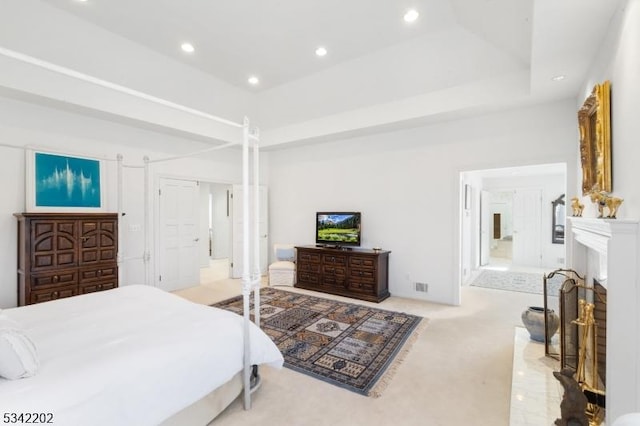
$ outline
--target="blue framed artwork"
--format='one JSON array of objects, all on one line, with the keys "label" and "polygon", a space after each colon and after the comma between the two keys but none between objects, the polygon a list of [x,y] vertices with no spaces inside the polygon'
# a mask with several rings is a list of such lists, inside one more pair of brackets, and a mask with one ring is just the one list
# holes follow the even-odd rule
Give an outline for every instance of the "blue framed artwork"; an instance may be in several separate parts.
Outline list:
[{"label": "blue framed artwork", "polygon": [[102,160],[35,151],[29,151],[27,155],[27,211],[104,211],[104,173]]}]

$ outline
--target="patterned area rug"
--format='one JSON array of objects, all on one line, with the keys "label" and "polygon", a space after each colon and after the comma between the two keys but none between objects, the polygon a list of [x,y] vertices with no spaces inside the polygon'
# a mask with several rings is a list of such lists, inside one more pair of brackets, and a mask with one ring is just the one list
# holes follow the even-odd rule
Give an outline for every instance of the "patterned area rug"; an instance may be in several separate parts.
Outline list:
[{"label": "patterned area rug", "polygon": [[[494,289],[515,291],[539,294],[543,294],[543,273],[529,273],[506,271],[483,270],[480,274],[470,285]],[[558,295],[563,279],[561,275],[556,275],[549,281],[548,291],[550,295]]]},{"label": "patterned area rug", "polygon": [[[388,311],[270,288],[261,288],[261,326],[283,353],[286,367],[363,395],[378,396],[386,385],[395,367],[409,350],[409,342],[416,339],[418,326],[427,322],[423,317]],[[213,305],[242,315],[242,295]]]}]

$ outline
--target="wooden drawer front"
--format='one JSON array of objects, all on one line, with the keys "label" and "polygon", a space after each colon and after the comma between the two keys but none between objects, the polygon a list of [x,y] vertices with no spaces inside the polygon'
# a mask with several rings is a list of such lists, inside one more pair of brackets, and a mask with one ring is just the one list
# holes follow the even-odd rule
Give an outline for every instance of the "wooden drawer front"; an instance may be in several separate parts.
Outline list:
[{"label": "wooden drawer front", "polygon": [[296,266],[298,271],[307,272],[319,273],[320,271],[320,264],[318,263],[307,263],[301,262],[303,263],[298,263]]},{"label": "wooden drawer front", "polygon": [[327,286],[336,287],[344,287],[346,283],[346,276],[344,275],[330,274],[324,274],[323,276],[323,280],[322,284]]},{"label": "wooden drawer front", "polygon": [[87,282],[99,280],[117,280],[117,265],[110,265],[94,268],[88,268],[80,270],[80,281],[83,285]]},{"label": "wooden drawer front", "polygon": [[79,293],[83,294],[102,291],[117,288],[117,280],[113,279],[114,280],[106,280],[96,281],[88,283],[82,283],[79,287]]},{"label": "wooden drawer front", "polygon": [[346,266],[347,264],[346,260],[346,256],[342,255],[324,254],[322,258],[322,260],[323,264],[328,265],[337,265]]},{"label": "wooden drawer front", "polygon": [[319,285],[319,275],[316,273],[311,273],[300,271],[298,271],[297,278],[297,282],[301,284]]},{"label": "wooden drawer front", "polygon": [[325,265],[324,264],[322,269],[325,276],[325,277],[331,275],[346,276],[346,268],[338,266]]},{"label": "wooden drawer front", "polygon": [[375,277],[375,271],[373,270],[363,269],[359,269],[351,268],[350,271],[350,277],[353,278],[360,280],[364,279],[365,280],[369,280],[374,281]]},{"label": "wooden drawer front", "polygon": [[376,261],[374,258],[366,257],[354,256],[350,256],[350,267],[354,268],[363,269],[375,269],[376,265]]},{"label": "wooden drawer front", "polygon": [[71,284],[76,285],[78,281],[78,274],[77,270],[65,270],[63,271],[58,271],[46,274],[34,274],[30,276],[31,288],[38,289],[36,288],[59,287],[67,286]]},{"label": "wooden drawer front", "polygon": [[362,279],[350,279],[348,285],[348,289],[353,291],[365,293],[374,293],[375,285],[374,280]]},{"label": "wooden drawer front", "polygon": [[32,304],[44,302],[58,299],[63,298],[74,296],[78,294],[78,288],[76,284],[68,285],[68,286],[52,288],[48,289],[36,290],[31,291],[29,304]]},{"label": "wooden drawer front", "polygon": [[81,250],[81,264],[85,265],[88,264],[93,264],[99,262],[114,260],[116,259],[117,253],[115,249],[109,248],[102,248],[98,249]]},{"label": "wooden drawer front", "polygon": [[300,252],[298,254],[298,263],[308,262],[309,263],[316,263],[316,264],[320,263],[320,258],[321,260],[320,254],[316,253]]}]

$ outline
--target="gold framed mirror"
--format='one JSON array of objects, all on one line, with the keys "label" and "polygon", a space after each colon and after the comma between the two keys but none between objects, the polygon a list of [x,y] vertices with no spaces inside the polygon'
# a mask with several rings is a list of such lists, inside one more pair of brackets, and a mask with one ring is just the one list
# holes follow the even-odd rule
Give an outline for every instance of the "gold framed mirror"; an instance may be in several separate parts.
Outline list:
[{"label": "gold framed mirror", "polygon": [[601,84],[596,84],[592,92],[578,112],[578,116],[580,136],[580,152],[582,167],[582,184],[583,196],[595,191],[612,192],[611,155],[611,124],[610,101],[610,82],[606,81]]}]

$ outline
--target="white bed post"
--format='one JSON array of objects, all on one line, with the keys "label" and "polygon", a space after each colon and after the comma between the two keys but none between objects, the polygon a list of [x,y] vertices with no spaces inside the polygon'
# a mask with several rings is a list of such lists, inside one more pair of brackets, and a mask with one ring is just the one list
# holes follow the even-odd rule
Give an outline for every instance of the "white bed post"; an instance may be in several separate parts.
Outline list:
[{"label": "white bed post", "polygon": [[[122,241],[122,225],[121,223],[123,215],[123,155],[119,153],[117,155],[117,218],[118,228],[117,232],[118,236],[118,241]],[[119,268],[122,266],[123,260],[121,245],[119,245],[117,255],[117,264]]]},{"label": "white bed post", "polygon": [[150,285],[149,263],[150,259],[149,242],[149,194],[150,196],[149,187],[149,156],[143,156],[144,166],[144,235],[144,248],[143,259],[145,279],[145,285]]},{"label": "white bed post", "polygon": [[251,409],[251,398],[250,377],[251,373],[250,356],[250,298],[252,285],[250,275],[250,250],[249,225],[250,223],[249,212],[249,120],[245,116],[243,123],[242,172],[243,204],[243,254],[242,283],[243,305],[244,327],[244,367],[243,372],[244,394],[244,406],[245,410]]},{"label": "white bed post", "polygon": [[260,226],[259,228],[260,219],[259,164],[259,134],[257,129],[252,137],[253,141],[253,153],[252,157],[253,165],[253,206],[252,204],[253,220],[253,271],[254,309],[254,322],[260,328],[260,291],[261,281],[260,258]]}]

